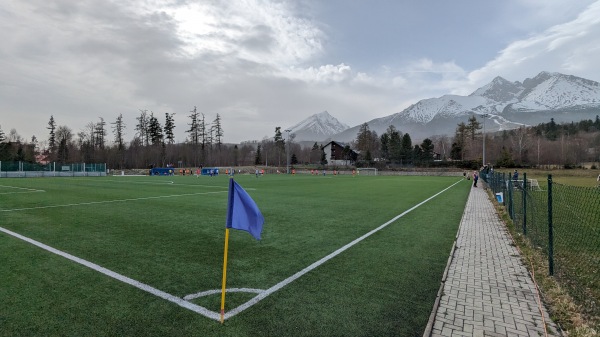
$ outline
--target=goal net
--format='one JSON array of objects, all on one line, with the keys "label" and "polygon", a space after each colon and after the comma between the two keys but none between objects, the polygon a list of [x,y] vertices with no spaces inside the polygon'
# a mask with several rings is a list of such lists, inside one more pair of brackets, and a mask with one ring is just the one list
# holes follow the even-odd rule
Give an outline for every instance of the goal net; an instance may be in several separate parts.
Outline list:
[{"label": "goal net", "polygon": [[378,175],[378,171],[377,168],[358,168],[358,174],[361,175],[367,175],[374,176]]}]

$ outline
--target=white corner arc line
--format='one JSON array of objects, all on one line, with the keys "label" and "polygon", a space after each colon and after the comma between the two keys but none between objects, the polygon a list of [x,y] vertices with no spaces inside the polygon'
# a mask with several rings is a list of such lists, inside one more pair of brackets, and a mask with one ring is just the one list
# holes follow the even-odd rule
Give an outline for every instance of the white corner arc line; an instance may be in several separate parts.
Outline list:
[{"label": "white corner arc line", "polygon": [[[222,293],[222,289],[212,289],[214,290],[203,291],[198,293],[192,294],[187,295],[182,298],[185,300],[190,300],[194,299],[211,295],[218,294]],[[238,292],[251,293],[255,293],[259,294],[265,291],[263,289],[245,288],[228,288],[227,290],[226,288],[226,293],[234,293]]]},{"label": "white corner arc line", "polygon": [[387,222],[372,230],[347,244],[298,272],[261,293],[249,301],[226,313],[223,318],[227,319],[236,315],[256,304],[268,296],[275,292],[309,272],[363,240],[375,233],[386,227],[400,218],[429,201],[461,182],[463,178],[455,183],[437,193],[398,215]]},{"label": "white corner arc line", "polygon": [[55,254],[94,270],[120,281],[176,304],[182,307],[217,321],[220,320],[220,315],[203,307],[187,301],[183,299],[167,293],[135,280],[88,261],[59,250],[32,239],[6,229],[0,226],[0,231],[27,242]]}]

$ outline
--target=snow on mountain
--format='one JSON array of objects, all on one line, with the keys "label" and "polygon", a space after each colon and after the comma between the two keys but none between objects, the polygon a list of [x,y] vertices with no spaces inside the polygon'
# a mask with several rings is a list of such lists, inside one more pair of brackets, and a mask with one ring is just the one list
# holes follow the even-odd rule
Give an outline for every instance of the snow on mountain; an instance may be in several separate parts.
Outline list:
[{"label": "snow on mountain", "polygon": [[499,76],[494,78],[490,83],[478,89],[468,96],[479,96],[487,98],[497,102],[507,102],[516,101],[518,96],[525,88],[521,83],[517,82],[510,82],[503,78]]},{"label": "snow on mountain", "polygon": [[[389,126],[393,125],[400,131],[410,133],[413,138],[421,139],[435,135],[452,135],[458,123],[467,121],[469,116],[475,115],[480,119],[485,118],[489,120],[489,131],[512,129],[524,125],[533,125],[549,121],[552,117],[557,122],[577,121],[583,119],[594,119],[600,112],[600,83],[579,77],[557,73],[542,72],[533,78],[526,79],[522,82],[511,82],[498,76],[489,83],[476,90],[468,96],[446,95],[436,98],[424,99],[412,105],[401,112],[367,122],[371,130],[380,135],[384,133]],[[332,139],[339,141],[349,141],[355,139],[360,125],[333,136]]]},{"label": "snow on mountain", "polygon": [[526,90],[519,96],[519,101],[508,106],[509,109],[517,111],[529,111],[550,110],[600,106],[600,84],[597,82],[573,76],[556,73],[552,73],[542,72],[528,83],[532,86]]},{"label": "snow on mountain", "polygon": [[291,133],[295,134],[295,141],[321,141],[327,139],[333,135],[344,131],[349,128],[349,126],[341,122],[326,111],[313,115],[293,126],[287,129],[291,130]]}]

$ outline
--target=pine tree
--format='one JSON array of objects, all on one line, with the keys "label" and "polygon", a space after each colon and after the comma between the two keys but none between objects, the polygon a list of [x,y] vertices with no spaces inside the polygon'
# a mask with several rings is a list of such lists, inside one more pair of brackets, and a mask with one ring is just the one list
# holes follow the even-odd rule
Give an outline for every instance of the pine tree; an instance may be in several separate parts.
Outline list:
[{"label": "pine tree", "polygon": [[221,118],[219,114],[217,113],[215,120],[213,122],[212,129],[214,137],[214,142],[218,149],[220,150],[222,143],[223,131],[221,123]]},{"label": "pine tree", "polygon": [[201,147],[203,151],[205,150],[209,136],[207,132],[205,117],[204,113],[201,113],[202,117],[198,122],[198,126],[200,139],[201,143]]},{"label": "pine tree", "polygon": [[105,147],[105,138],[106,132],[105,127],[106,123],[102,117],[100,117],[100,122],[96,123],[94,130],[95,141],[94,142],[96,147],[102,149]]},{"label": "pine tree", "polygon": [[255,158],[255,165],[261,165],[262,163],[261,145],[258,145],[257,148]]},{"label": "pine tree", "polygon": [[122,114],[120,114],[114,123],[110,123],[113,125],[113,133],[115,137],[115,142],[117,145],[118,150],[120,151],[124,149],[124,142],[123,135],[125,127]]},{"label": "pine tree", "polygon": [[282,135],[281,128],[282,127],[276,127],[275,129],[275,133],[274,140],[278,155],[278,164],[280,167],[281,163],[281,153],[286,151],[285,150],[285,142]]},{"label": "pine tree", "polygon": [[425,139],[424,139],[420,146],[422,151],[422,160],[427,163],[433,161],[434,144],[433,143],[431,139],[427,138]]},{"label": "pine tree", "polygon": [[147,110],[140,110],[140,116],[136,118],[138,122],[135,129],[137,132],[137,134],[144,145],[149,145],[149,118],[147,112]]},{"label": "pine tree", "polygon": [[189,134],[189,140],[192,144],[197,145],[199,142],[199,131],[200,133],[198,122],[198,118],[199,114],[197,111],[197,109],[195,105],[194,108],[191,112],[191,115],[187,116],[189,117],[191,121],[188,125],[191,127],[185,132]]},{"label": "pine tree", "polygon": [[174,121],[174,113],[168,114],[170,113],[165,113],[165,124],[164,128],[165,138],[167,139],[167,143],[169,144],[173,144],[175,143],[173,129],[175,128]]},{"label": "pine tree", "polygon": [[403,161],[404,165],[405,164],[412,162],[413,156],[413,150],[412,141],[410,135],[407,133],[405,133],[402,138],[401,143],[401,157]]},{"label": "pine tree", "polygon": [[149,137],[152,145],[161,145],[163,142],[163,130],[157,118],[152,113],[150,114],[148,127]]},{"label": "pine tree", "polygon": [[474,140],[478,130],[482,129],[481,123],[478,122],[476,117],[473,115],[468,119],[467,130],[471,140]]},{"label": "pine tree", "polygon": [[0,125],[0,143],[3,143],[6,139],[5,135]]},{"label": "pine tree", "polygon": [[47,129],[50,130],[49,135],[49,144],[48,142],[50,152],[53,153],[56,146],[56,135],[55,137],[56,124],[53,115],[51,115],[50,120],[49,120]]}]

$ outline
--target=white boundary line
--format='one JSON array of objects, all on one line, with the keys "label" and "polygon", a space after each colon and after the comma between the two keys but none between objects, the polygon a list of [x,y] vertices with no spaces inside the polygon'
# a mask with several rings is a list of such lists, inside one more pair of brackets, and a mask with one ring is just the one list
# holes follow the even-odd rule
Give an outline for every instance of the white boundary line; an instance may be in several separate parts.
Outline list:
[{"label": "white boundary line", "polygon": [[47,192],[43,190],[31,190],[31,191],[13,192],[4,192],[0,193],[0,195],[17,194],[34,193],[43,192]]},{"label": "white boundary line", "polygon": [[93,263],[46,245],[37,241],[0,227],[0,231],[32,244],[38,247],[92,269],[120,281],[130,285],[176,304],[180,306],[215,320],[220,320],[220,315],[201,306],[189,302],[182,299],[125,276],[117,273]]},{"label": "white boundary line", "polygon": [[0,185],[0,187],[15,189],[21,190],[25,190],[26,191],[12,192],[1,192],[0,195],[13,194],[31,193],[42,192],[47,192],[44,190],[36,189],[20,187],[5,185]]},{"label": "white boundary line", "polygon": [[385,223],[354,240],[328,255],[317,261],[300,271],[261,293],[249,301],[224,314],[225,319],[231,318],[259,302],[268,296],[275,292],[309,272],[358,243],[375,233],[386,227],[400,218],[451,188],[459,183],[463,181],[462,179],[423,201],[400,214]]},{"label": "white boundary line", "polygon": [[205,192],[189,193],[183,194],[162,196],[144,197],[137,198],[119,199],[113,200],[99,201],[79,203],[68,204],[56,205],[42,206],[22,208],[12,209],[0,210],[0,212],[9,212],[29,210],[43,209],[50,208],[69,207],[86,205],[101,204],[120,202],[132,201],[143,200],[155,199],[168,198],[199,195],[208,194],[229,193],[226,189],[225,191]]},{"label": "white boundary line", "polygon": [[[107,269],[98,265],[46,245],[6,229],[0,227],[0,231],[15,237],[58,255],[97,271],[101,273],[176,304],[182,307],[200,314],[208,318],[219,321],[220,319],[220,314],[203,307],[187,301],[187,300],[218,293],[221,290],[210,290],[185,296],[183,299],[167,293],[135,280]],[[224,314],[224,318],[229,319],[256,304],[265,298],[338,255],[375,233],[383,229],[410,212],[426,203],[464,180],[462,179],[430,197],[393,218],[387,222],[361,236],[291,276],[278,283],[269,289],[265,290],[246,288],[237,288],[227,289],[227,292],[254,292],[260,294],[249,301]],[[149,199],[147,198],[141,198],[139,199],[127,199],[112,201],[113,202],[131,200]],[[191,195],[199,194],[218,193],[220,192],[207,192],[203,193],[196,193]],[[149,197],[152,198],[162,198],[160,197]]]}]

